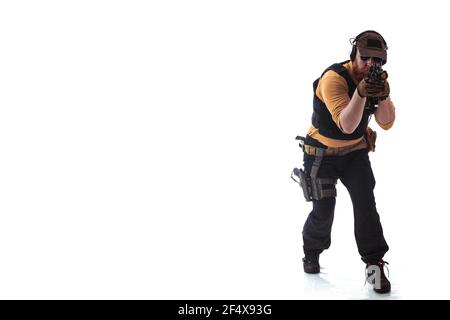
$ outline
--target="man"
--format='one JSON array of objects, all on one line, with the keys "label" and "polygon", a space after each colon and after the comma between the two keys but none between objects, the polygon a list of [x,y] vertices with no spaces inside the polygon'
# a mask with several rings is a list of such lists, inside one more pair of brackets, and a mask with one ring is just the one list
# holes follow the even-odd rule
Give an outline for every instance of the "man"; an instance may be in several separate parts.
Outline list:
[{"label": "man", "polygon": [[304,253],[303,263],[305,273],[320,273],[319,255],[331,245],[330,235],[334,214],[336,190],[335,185],[338,178],[347,189],[351,197],[355,219],[354,230],[359,253],[366,264],[366,280],[374,285],[374,290],[379,293],[390,292],[391,286],[384,272],[385,262],[383,258],[388,249],[376,208],[373,190],[376,185],[368,155],[369,150],[374,152],[376,133],[367,126],[373,114],[380,127],[386,130],[392,127],[395,117],[395,109],[389,95],[390,91],[386,72],[380,68],[387,62],[387,44],[380,34],[369,29],[351,40],[352,48],[350,60],[331,66],[325,70],[321,77],[314,82],[314,96],[312,124],[305,138],[299,137],[304,153],[304,170],[294,169],[294,173],[298,179],[294,179],[302,186],[306,199],[313,202],[313,208],[304,225],[303,231]]}]

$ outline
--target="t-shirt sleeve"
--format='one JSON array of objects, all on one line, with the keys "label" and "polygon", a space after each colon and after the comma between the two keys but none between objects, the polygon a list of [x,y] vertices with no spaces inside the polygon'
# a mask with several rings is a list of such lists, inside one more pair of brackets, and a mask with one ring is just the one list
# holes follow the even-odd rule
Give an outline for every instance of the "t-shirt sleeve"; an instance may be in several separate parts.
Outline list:
[{"label": "t-shirt sleeve", "polygon": [[341,76],[334,71],[330,70],[324,74],[320,80],[317,88],[316,93],[319,99],[324,102],[331,115],[333,120],[342,132],[342,128],[340,124],[340,116],[343,109],[347,106],[350,101],[350,98],[348,94],[348,86],[346,80]]}]

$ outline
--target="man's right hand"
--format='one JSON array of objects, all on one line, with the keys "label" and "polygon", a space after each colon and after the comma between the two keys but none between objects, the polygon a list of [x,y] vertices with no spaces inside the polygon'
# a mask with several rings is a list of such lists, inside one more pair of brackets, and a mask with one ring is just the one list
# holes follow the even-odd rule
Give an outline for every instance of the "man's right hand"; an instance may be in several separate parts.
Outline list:
[{"label": "man's right hand", "polygon": [[366,78],[362,80],[361,80],[357,87],[357,91],[360,97],[385,97],[389,96],[390,90],[389,84],[386,80],[378,81],[371,81],[370,79]]}]

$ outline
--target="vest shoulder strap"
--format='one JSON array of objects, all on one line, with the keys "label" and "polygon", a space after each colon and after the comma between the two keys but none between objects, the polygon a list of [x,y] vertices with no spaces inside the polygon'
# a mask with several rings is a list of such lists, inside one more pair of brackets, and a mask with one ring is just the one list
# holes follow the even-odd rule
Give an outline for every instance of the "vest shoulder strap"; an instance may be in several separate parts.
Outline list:
[{"label": "vest shoulder strap", "polygon": [[350,61],[348,60],[340,63],[336,63],[330,66],[322,73],[321,78],[327,71],[331,70],[337,73],[345,79],[347,83],[349,90],[349,91],[356,86],[353,81],[348,71],[343,65],[344,64]]}]

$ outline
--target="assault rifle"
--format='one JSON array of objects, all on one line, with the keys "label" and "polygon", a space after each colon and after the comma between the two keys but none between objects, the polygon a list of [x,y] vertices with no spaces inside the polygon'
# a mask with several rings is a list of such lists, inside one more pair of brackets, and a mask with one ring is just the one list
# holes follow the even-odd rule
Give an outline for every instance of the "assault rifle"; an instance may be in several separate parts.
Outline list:
[{"label": "assault rifle", "polygon": [[[388,73],[384,70],[383,70],[380,62],[378,63],[374,62],[371,66],[369,70],[367,77],[366,75],[366,80],[367,82],[376,83],[383,83],[388,77]],[[384,100],[388,97],[387,96],[383,97],[368,97],[367,102],[365,108],[371,110],[372,114],[378,106],[379,102],[380,101]]]}]

